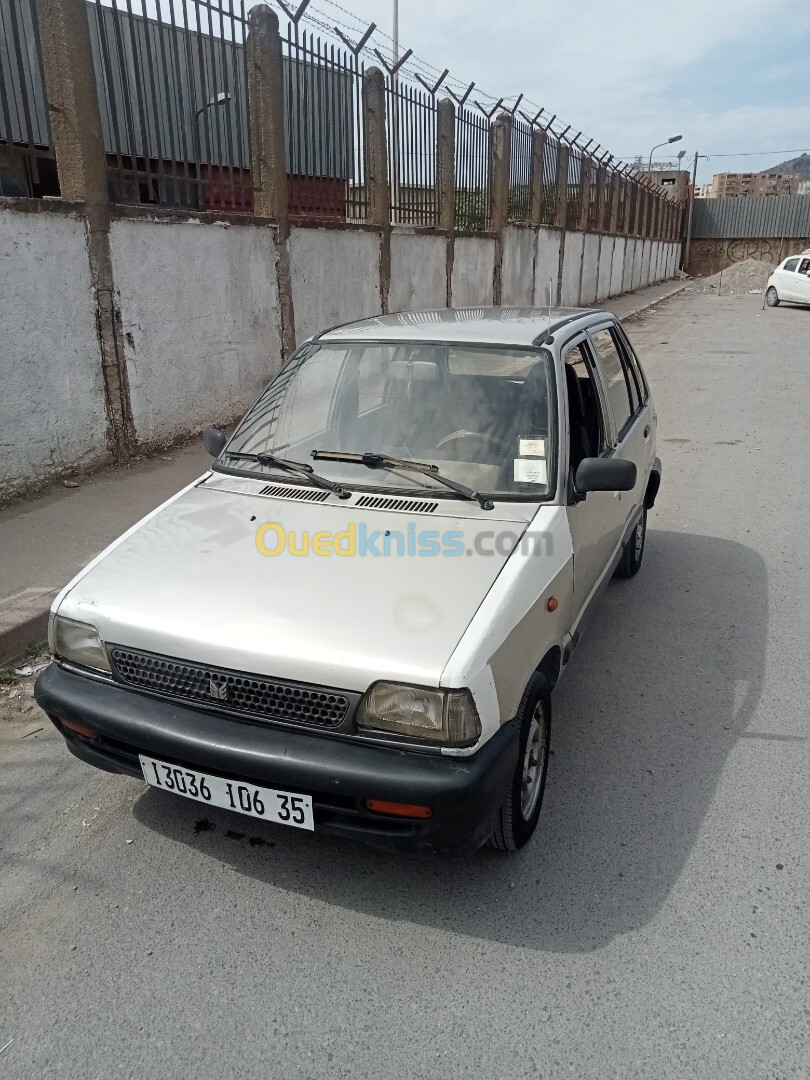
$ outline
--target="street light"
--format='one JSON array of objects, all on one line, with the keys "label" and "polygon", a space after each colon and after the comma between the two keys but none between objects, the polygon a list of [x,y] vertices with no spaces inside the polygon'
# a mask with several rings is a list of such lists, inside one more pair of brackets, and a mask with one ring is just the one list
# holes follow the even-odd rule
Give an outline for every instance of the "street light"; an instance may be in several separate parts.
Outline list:
[{"label": "street light", "polygon": [[220,91],[207,102],[195,111],[193,118],[192,137],[193,149],[195,156],[195,165],[197,173],[198,195],[198,201],[201,194],[202,152],[199,127],[199,119],[207,109],[224,104],[231,100],[231,94],[226,91]]},{"label": "street light", "polygon": [[666,145],[681,141],[682,135],[679,134],[671,137],[664,142],[653,147],[650,153],[649,161],[648,172],[652,172],[652,160],[654,151]]}]

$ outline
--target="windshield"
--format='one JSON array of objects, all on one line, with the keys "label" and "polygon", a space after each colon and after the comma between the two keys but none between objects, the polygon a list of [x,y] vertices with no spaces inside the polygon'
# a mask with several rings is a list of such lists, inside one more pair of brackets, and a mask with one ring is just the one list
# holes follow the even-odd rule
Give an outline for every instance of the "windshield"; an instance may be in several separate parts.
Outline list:
[{"label": "windshield", "polygon": [[[306,344],[291,359],[246,416],[220,458],[220,466],[265,475],[279,470],[271,463],[237,458],[233,455],[266,454],[305,462],[315,450],[360,454],[368,453],[431,464],[448,478],[481,492],[530,500],[548,498],[553,489],[554,427],[552,422],[553,380],[550,355],[544,351],[483,346],[398,343],[343,342]],[[353,462],[317,460],[320,476],[364,490],[430,491],[431,497],[455,497],[452,491],[443,490],[426,474],[385,469],[368,470]]]}]

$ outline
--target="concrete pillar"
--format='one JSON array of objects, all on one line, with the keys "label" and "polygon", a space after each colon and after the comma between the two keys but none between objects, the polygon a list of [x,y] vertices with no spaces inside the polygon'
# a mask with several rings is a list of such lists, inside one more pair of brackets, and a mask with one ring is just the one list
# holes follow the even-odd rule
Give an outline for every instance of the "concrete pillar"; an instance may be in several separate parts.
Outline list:
[{"label": "concrete pillar", "polygon": [[492,232],[500,234],[507,223],[508,219],[509,184],[511,153],[511,116],[501,112],[491,124],[491,138],[490,215]]},{"label": "concrete pillar", "polygon": [[246,45],[247,83],[250,121],[252,182],[255,214],[278,221],[280,233],[285,237],[288,230],[288,189],[285,144],[285,128],[282,51],[278,15],[265,5],[257,5],[248,12],[248,35]]},{"label": "concrete pillar", "polygon": [[62,199],[85,203],[88,228],[88,260],[93,290],[107,417],[107,443],[113,458],[120,462],[129,460],[134,439],[125,354],[115,297],[109,233],[110,213],[106,161],[85,0],[38,0],[36,6],[47,105]]},{"label": "concrete pillar", "polygon": [[540,129],[534,129],[532,136],[531,182],[530,216],[529,221],[534,227],[539,227],[541,223],[543,205],[544,185],[544,168],[545,150],[547,142],[547,131]]},{"label": "concrete pillar", "polygon": [[582,191],[579,227],[583,232],[588,230],[589,224],[589,214],[590,206],[591,188],[593,177],[593,163],[591,159],[587,157],[583,157],[581,167],[581,193]]},{"label": "concrete pillar", "polygon": [[436,171],[437,181],[437,224],[439,229],[453,231],[455,222],[455,105],[451,98],[443,98],[438,102],[436,135],[437,141],[436,153],[437,157]]},{"label": "concrete pillar", "polygon": [[569,148],[566,144],[560,143],[558,153],[557,186],[557,201],[555,217],[555,225],[564,230],[567,224],[568,190]]},{"label": "concrete pillar", "polygon": [[598,165],[596,172],[597,196],[597,228],[599,232],[605,232],[605,216],[606,194],[607,173],[604,165]]},{"label": "concrete pillar", "polygon": [[390,207],[386,137],[385,108],[385,85],[383,73],[379,68],[371,67],[365,71],[363,83],[364,152],[365,179],[367,195],[367,222],[387,229],[390,224]]},{"label": "concrete pillar", "polygon": [[608,231],[613,234],[618,233],[618,223],[621,191],[622,179],[617,173],[613,173],[610,188],[611,193],[610,204],[610,214]]}]

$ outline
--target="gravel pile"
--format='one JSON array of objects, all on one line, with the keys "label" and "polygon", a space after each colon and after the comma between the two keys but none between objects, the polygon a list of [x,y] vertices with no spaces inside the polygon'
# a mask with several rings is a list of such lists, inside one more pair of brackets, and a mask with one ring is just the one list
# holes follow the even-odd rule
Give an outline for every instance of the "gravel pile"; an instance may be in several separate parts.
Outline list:
[{"label": "gravel pile", "polygon": [[722,272],[722,281],[719,273],[710,277],[695,279],[687,291],[694,292],[732,294],[745,294],[751,292],[763,292],[768,278],[775,268],[775,265],[765,261],[750,258],[734,264]]}]

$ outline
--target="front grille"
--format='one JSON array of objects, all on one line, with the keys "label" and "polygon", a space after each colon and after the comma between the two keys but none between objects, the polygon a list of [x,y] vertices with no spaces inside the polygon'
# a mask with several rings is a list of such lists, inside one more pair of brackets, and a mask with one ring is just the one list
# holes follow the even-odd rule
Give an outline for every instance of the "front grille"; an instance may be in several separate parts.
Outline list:
[{"label": "front grille", "polygon": [[280,681],[257,675],[197,664],[110,644],[109,653],[114,672],[120,682],[132,687],[191,703],[196,703],[223,711],[244,714],[256,719],[275,720],[332,729],[341,726],[346,718],[351,702],[357,696],[326,688],[298,683]]}]

